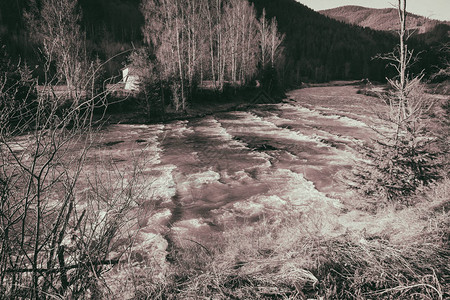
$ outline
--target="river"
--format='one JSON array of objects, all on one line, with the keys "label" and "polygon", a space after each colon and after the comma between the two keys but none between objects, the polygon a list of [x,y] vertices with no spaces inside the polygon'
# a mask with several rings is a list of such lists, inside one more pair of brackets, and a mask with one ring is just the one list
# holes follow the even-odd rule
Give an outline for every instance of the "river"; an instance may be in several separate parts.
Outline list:
[{"label": "river", "polygon": [[378,106],[376,98],[356,94],[357,88],[352,86],[337,87],[318,87],[291,91],[283,103],[258,105],[241,111],[221,112],[200,118],[153,125],[111,125],[101,131],[94,147],[98,150],[89,153],[87,170],[92,169],[99,156],[113,162],[108,168],[128,175],[120,177],[130,182],[134,174],[136,185],[138,209],[139,239],[143,242],[150,237],[157,238],[163,236],[171,242],[186,238],[200,240],[222,230],[231,224],[255,220],[263,216],[269,216],[281,210],[294,208],[306,212],[310,209],[340,209],[342,199],[348,191],[337,175],[342,170],[349,169],[360,160],[357,149],[362,143],[369,142],[374,133],[370,126],[374,126],[376,120],[374,107]]}]

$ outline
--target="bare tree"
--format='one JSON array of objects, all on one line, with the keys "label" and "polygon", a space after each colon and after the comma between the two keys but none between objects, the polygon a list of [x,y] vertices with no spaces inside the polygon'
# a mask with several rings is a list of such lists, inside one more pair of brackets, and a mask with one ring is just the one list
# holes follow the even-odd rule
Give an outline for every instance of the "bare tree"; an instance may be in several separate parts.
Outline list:
[{"label": "bare tree", "polygon": [[269,23],[266,18],[266,13],[264,8],[258,24],[259,36],[260,42],[259,40],[260,53],[259,58],[260,56],[262,70],[266,67],[268,59],[270,56],[269,48],[268,46],[270,39],[269,34],[270,36],[269,24],[267,23]]},{"label": "bare tree", "polygon": [[236,0],[232,0],[224,7],[223,26],[226,46],[227,68],[228,72],[227,77],[235,86],[242,85],[256,73],[257,60],[251,58],[258,57],[257,38],[257,33],[256,14],[254,6],[245,1]]},{"label": "bare tree", "polygon": [[270,56],[271,68],[275,68],[278,60],[282,55],[283,50],[282,46],[281,46],[284,40],[285,36],[284,34],[279,33],[278,29],[278,25],[277,21],[275,17],[273,17],[270,24],[269,31],[269,42]]},{"label": "bare tree", "polygon": [[154,50],[158,67],[164,79],[170,83],[172,90],[174,104],[176,109],[184,109],[186,105],[186,99],[192,94],[197,78],[204,79],[208,74],[217,91],[222,91],[226,82],[231,82],[235,86],[244,84],[254,77],[257,71],[258,62],[262,59],[264,67],[268,61],[273,67],[281,53],[281,45],[283,37],[278,31],[275,19],[270,22],[265,19],[265,13],[261,16],[259,30],[254,6],[243,0],[192,0],[188,1],[170,0],[146,0],[142,2],[141,9],[145,18],[145,23],[143,30],[145,42]]},{"label": "bare tree", "polygon": [[204,26],[204,22],[202,19],[202,4],[201,0],[194,0],[192,1],[188,1],[186,5],[186,20],[184,28],[186,32],[187,42],[187,62],[188,72],[187,70],[188,83],[190,90],[191,95],[194,87],[197,83],[196,77],[197,78],[200,71],[200,62],[202,58],[202,47],[204,47],[206,43],[206,38]]},{"label": "bare tree", "polygon": [[206,28],[208,29],[207,35],[208,39],[208,48],[209,56],[208,54],[211,70],[210,68],[211,74],[211,78],[214,84],[214,87],[216,87],[216,77],[215,62],[214,64],[215,58],[213,33],[214,31],[214,22],[213,15],[210,2],[207,0],[203,0],[202,11],[202,13],[206,16],[207,26]]},{"label": "bare tree", "polygon": [[278,31],[278,26],[275,16],[269,21],[267,20],[266,15],[265,9],[264,8],[258,23],[259,37],[259,42],[261,66],[264,70],[270,63],[270,67],[274,68],[276,62],[282,51],[281,46],[284,39],[284,34],[280,34]]},{"label": "bare tree", "polygon": [[46,0],[40,1],[40,5],[36,4],[36,0],[32,0],[30,5],[31,9],[24,14],[29,24],[29,32],[42,46],[42,51],[45,57],[45,70],[47,74],[52,63],[56,65],[58,77],[64,81],[71,95],[73,90],[78,95],[81,86],[85,84],[82,80],[84,71],[83,68],[84,59],[83,46],[84,35],[81,30],[79,23],[81,18],[81,10],[79,9],[77,0]]},{"label": "bare tree", "polygon": [[241,54],[241,67],[240,78],[241,84],[245,85],[249,81],[254,78],[257,71],[258,55],[257,38],[258,40],[257,29],[258,31],[256,21],[257,21],[256,14],[255,10],[253,6],[244,6],[243,12],[240,16],[241,35],[242,35],[240,44]]},{"label": "bare tree", "polygon": [[389,85],[392,87],[392,91],[385,100],[390,106],[390,113],[389,118],[395,126],[395,145],[405,132],[412,138],[421,130],[420,124],[422,123],[422,119],[432,106],[432,101],[424,94],[423,89],[420,87],[423,74],[412,76],[408,73],[410,66],[416,61],[417,57],[413,50],[409,50],[406,42],[410,36],[406,27],[406,20],[407,16],[406,7],[406,0],[398,0],[397,8],[399,17],[400,27],[398,32],[399,36],[399,45],[397,49],[387,55],[380,57],[389,61],[391,66],[396,69],[398,76],[388,80]]},{"label": "bare tree", "polygon": [[144,41],[154,49],[160,71],[162,75],[162,80],[169,82],[172,92],[173,101],[176,111],[183,110],[186,108],[185,74],[186,64],[184,53],[184,44],[185,44],[183,27],[184,23],[184,17],[183,4],[178,0],[150,0],[142,2],[141,9],[145,19],[145,23],[143,29]]},{"label": "bare tree", "polygon": [[283,48],[282,47],[282,43],[284,39],[284,35],[280,34],[277,27],[277,21],[273,17],[271,21],[267,20],[265,10],[263,12],[259,20],[258,25],[259,51],[260,49],[259,58],[259,69],[261,82],[264,89],[270,92],[275,90],[279,90],[278,72],[279,68],[278,63],[282,55]]}]

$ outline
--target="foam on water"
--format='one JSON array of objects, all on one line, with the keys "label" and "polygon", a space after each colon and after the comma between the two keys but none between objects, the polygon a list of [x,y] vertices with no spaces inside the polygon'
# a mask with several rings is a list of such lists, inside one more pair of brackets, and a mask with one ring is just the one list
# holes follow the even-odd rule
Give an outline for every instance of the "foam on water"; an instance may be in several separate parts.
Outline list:
[{"label": "foam on water", "polygon": [[180,221],[174,224],[171,228],[172,234],[176,236],[180,242],[194,240],[198,238],[204,238],[211,233],[211,228],[209,224],[207,224],[203,218],[196,218],[194,219],[189,219]]},{"label": "foam on water", "polygon": [[220,178],[220,174],[214,171],[210,170],[200,173],[190,174],[187,178],[186,183],[194,187],[200,188],[203,185],[211,183],[219,180]]},{"label": "foam on water", "polygon": [[139,224],[141,228],[140,230],[147,232],[159,233],[163,232],[167,230],[167,222],[171,219],[172,215],[172,211],[168,208],[158,209],[153,207],[149,210],[147,214],[143,216],[142,224]]},{"label": "foam on water", "polygon": [[[322,139],[331,139],[345,143],[358,143],[359,141],[358,139],[348,136],[338,135],[327,131],[322,129],[312,127],[307,125],[308,123],[310,124],[313,122],[306,122],[305,123],[303,119],[301,125],[308,127],[309,130],[314,132],[310,134],[313,139],[317,141],[322,141]],[[268,121],[278,126],[278,127],[283,126],[289,125],[298,126],[300,122],[296,119],[291,119],[274,115],[266,118]],[[293,129],[289,129],[293,131],[298,131]]]},{"label": "foam on water", "polygon": [[175,196],[176,192],[176,185],[173,176],[172,172],[177,168],[173,165],[164,165],[162,166],[156,167],[153,169],[162,172],[156,176],[148,176],[145,180],[148,187],[148,195],[150,199],[161,199],[165,202],[170,202],[173,197]]},{"label": "foam on water", "polygon": [[217,146],[220,148],[224,148],[229,147],[227,148],[242,149],[246,146],[240,142],[235,140],[231,134],[226,130],[218,120],[212,117],[207,117],[209,118],[205,120],[206,122],[200,126],[197,126],[195,129],[198,133],[213,137],[222,142],[223,143]]},{"label": "foam on water", "polygon": [[234,222],[236,217],[251,218],[257,217],[263,214],[270,214],[274,211],[282,212],[287,209],[290,210],[294,209],[300,212],[307,212],[312,210],[337,211],[341,205],[339,201],[328,197],[324,194],[316,189],[313,183],[305,179],[303,175],[287,169],[277,169],[275,170],[266,170],[259,176],[259,180],[269,187],[266,193],[253,195],[249,198],[225,206],[214,211],[215,218],[215,222],[222,223]]},{"label": "foam on water", "polygon": [[[356,119],[346,116],[347,113],[342,112],[342,114],[336,114],[336,110],[324,107],[317,107],[314,109],[310,109],[306,107],[302,106],[298,104],[294,105],[282,104],[282,108],[293,111],[295,111],[301,115],[308,118],[321,119],[326,119],[336,121],[341,123],[345,126],[361,128],[368,128],[368,125],[365,123]],[[324,114],[325,111],[329,112],[328,114]]]},{"label": "foam on water", "polygon": [[[280,128],[273,123],[269,121],[263,119],[250,112],[237,112],[233,113],[241,118],[237,120],[225,120],[222,122],[235,125],[232,130],[233,135],[248,134],[255,135],[269,139],[285,139],[300,142],[310,142],[318,144],[318,146],[323,146],[318,140],[302,134],[297,132],[292,131],[284,128]],[[246,124],[242,124],[243,121]]]},{"label": "foam on water", "polygon": [[169,131],[172,136],[177,138],[181,138],[185,137],[190,134],[193,134],[194,132],[192,128],[187,126],[189,122],[187,121],[178,121],[176,122],[167,124],[165,128],[168,132]]},{"label": "foam on water", "polygon": [[[162,254],[166,251],[167,243],[162,234],[170,231],[171,239],[206,235],[214,230],[243,219],[251,220],[288,211],[297,211],[304,215],[319,211],[320,217],[340,209],[340,202],[325,193],[336,190],[332,177],[343,166],[349,166],[356,157],[351,146],[365,136],[367,127],[364,122],[353,118],[351,114],[318,106],[308,108],[297,103],[293,105],[284,103],[267,106],[258,106],[248,111],[227,112],[188,121],[176,121],[163,125],[113,125],[100,132],[95,142],[93,153],[88,153],[88,171],[93,171],[102,158],[109,159],[114,162],[100,176],[108,177],[107,171],[114,174],[105,180],[120,181],[123,185],[134,184],[135,191],[139,191],[134,209],[139,223],[133,231],[140,246],[132,251],[157,251],[157,261],[162,261]],[[137,165],[136,178],[130,175]]]}]

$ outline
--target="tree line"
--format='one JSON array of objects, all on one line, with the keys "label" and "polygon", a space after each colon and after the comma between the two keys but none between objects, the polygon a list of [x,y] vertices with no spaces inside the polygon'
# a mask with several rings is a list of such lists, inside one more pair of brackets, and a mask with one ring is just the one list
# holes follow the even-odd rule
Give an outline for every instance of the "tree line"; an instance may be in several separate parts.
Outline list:
[{"label": "tree line", "polygon": [[[188,101],[194,94],[198,86],[206,83],[219,92],[223,92],[227,84],[236,88],[249,85],[257,79],[266,88],[272,88],[276,79],[276,68],[282,60],[284,35],[278,31],[276,18],[266,19],[265,10],[259,18],[253,5],[244,0],[194,0],[190,1],[170,0],[142,0],[140,10],[144,20],[142,27],[142,47],[135,47],[128,59],[129,65],[139,75],[142,94],[148,113],[163,110],[169,104],[173,104],[176,112],[186,110]],[[83,11],[78,1],[29,0],[23,15],[28,33],[39,52],[41,63],[38,69],[40,82],[50,82],[54,85],[65,84],[70,93],[80,94],[90,90],[92,95],[100,79],[100,56],[90,49],[86,28],[83,24]],[[118,53],[109,53],[114,56]]]},{"label": "tree line", "polygon": [[208,82],[218,91],[222,92],[227,84],[236,87],[246,86],[256,78],[261,78],[265,70],[272,69],[274,73],[277,65],[282,59],[284,35],[278,31],[277,22],[275,18],[267,20],[265,12],[257,19],[255,7],[244,0],[217,0],[213,1],[203,0],[182,1],[176,0],[143,0],[141,6],[141,10],[144,17],[143,36],[147,51],[150,57],[132,56],[131,65],[142,67],[141,59],[147,59],[153,62],[154,70],[159,76],[146,76],[154,81],[155,77],[170,91],[170,95],[176,111],[185,110],[187,100],[193,93],[198,85]]}]

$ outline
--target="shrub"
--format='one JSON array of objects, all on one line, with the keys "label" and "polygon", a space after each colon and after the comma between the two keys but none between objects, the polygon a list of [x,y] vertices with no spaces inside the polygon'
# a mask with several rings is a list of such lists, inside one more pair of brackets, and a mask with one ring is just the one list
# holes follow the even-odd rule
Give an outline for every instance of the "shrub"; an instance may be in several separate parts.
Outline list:
[{"label": "shrub", "polygon": [[[3,70],[0,91],[0,202],[0,298],[12,299],[83,298],[89,294],[96,299],[105,266],[112,264],[109,255],[119,231],[129,217],[130,204],[135,196],[131,180],[120,185],[120,190],[110,191],[113,195],[105,199],[101,186],[93,184],[81,193],[79,180],[93,140],[94,129],[98,123],[93,122],[93,113],[97,101],[104,98],[104,94],[67,100],[67,95],[33,94],[32,89],[34,82],[25,68]],[[45,91],[53,91],[55,87],[48,83],[43,86]],[[95,183],[100,184],[99,174],[90,178]]]},{"label": "shrub", "polygon": [[160,79],[156,72],[155,66],[152,60],[149,51],[145,48],[141,48],[131,53],[128,59],[129,63],[129,66],[133,68],[135,73],[139,76],[139,91],[136,96],[137,101],[137,105],[140,110],[144,111],[148,120],[154,120],[163,117],[165,112],[164,93],[163,83]]},{"label": "shrub", "polygon": [[17,67],[13,66],[6,52],[4,46],[0,50],[0,121],[3,126],[16,126],[20,127],[25,123],[29,124],[25,127],[27,127],[31,124],[36,112],[36,101],[37,97],[36,86],[36,81],[32,77],[32,73],[27,65],[20,65]]},{"label": "shrub", "polygon": [[412,195],[423,187],[428,185],[442,178],[442,158],[445,154],[439,146],[439,137],[431,127],[438,127],[440,124],[432,124],[429,114],[434,102],[424,93],[419,77],[411,81],[408,81],[407,89],[406,107],[402,108],[398,96],[398,90],[393,90],[383,98],[389,105],[386,115],[379,115],[387,128],[384,132],[377,130],[378,137],[372,144],[361,148],[363,155],[367,158],[366,162],[356,166],[353,173],[353,183],[351,187],[355,188],[367,196],[373,196],[405,204],[409,204]]}]

